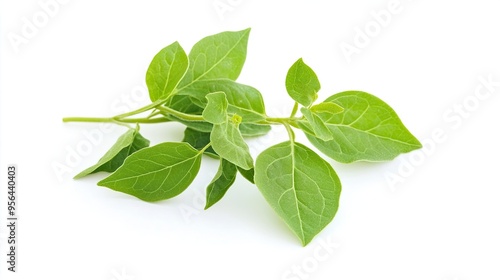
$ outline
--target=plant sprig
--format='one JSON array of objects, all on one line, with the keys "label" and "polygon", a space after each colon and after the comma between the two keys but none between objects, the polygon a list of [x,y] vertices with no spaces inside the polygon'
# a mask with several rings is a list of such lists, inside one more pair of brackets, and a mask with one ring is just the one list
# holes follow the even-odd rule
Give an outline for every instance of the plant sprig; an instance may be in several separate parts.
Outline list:
[{"label": "plant sprig", "polygon": [[[112,172],[109,176],[98,182],[98,185],[135,196],[146,201],[157,201],[171,198],[183,192],[192,182],[198,173],[203,154],[216,158],[220,161],[218,172],[208,186],[206,196],[206,209],[218,202],[235,181],[238,171],[245,178],[256,185],[268,203],[305,245],[333,220],[338,208],[341,189],[340,180],[331,165],[311,149],[295,140],[294,129],[303,131],[311,143],[326,155],[337,161],[344,163],[359,161],[385,161],[422,147],[419,141],[408,131],[392,108],[377,97],[362,91],[346,91],[332,95],[322,102],[317,102],[320,83],[314,71],[300,58],[293,64],[286,75],[286,91],[295,102],[289,117],[271,117],[267,115],[261,93],[253,87],[236,82],[246,59],[247,45],[250,29],[235,32],[224,32],[206,37],[195,44],[188,56],[178,42],[174,42],[155,55],[147,71],[146,82],[152,103],[130,112],[107,118],[68,117],[62,120],[66,122],[109,122],[129,126],[128,130],[97,163],[74,177],[79,178],[98,172]],[[165,142],[149,147],[150,142],[139,133],[139,124],[151,124],[174,121],[187,125],[182,142]],[[288,132],[289,140],[270,147],[262,152],[254,162],[244,137],[264,135],[271,129],[271,125],[283,125]],[[150,112],[147,117],[137,117],[146,112]]]}]

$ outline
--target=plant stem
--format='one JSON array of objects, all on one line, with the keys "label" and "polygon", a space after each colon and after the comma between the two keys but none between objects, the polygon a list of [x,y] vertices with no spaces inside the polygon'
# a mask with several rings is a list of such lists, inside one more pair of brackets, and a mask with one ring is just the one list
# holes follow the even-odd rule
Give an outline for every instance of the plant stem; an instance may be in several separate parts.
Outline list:
[{"label": "plant stem", "polygon": [[135,123],[142,123],[146,124],[151,123],[149,124],[156,123],[162,123],[167,122],[171,122],[173,121],[165,117],[151,118],[147,117],[149,118],[131,118],[118,120],[118,122]]},{"label": "plant stem", "polygon": [[203,152],[211,146],[211,145],[210,141],[209,143],[200,150],[199,153],[205,153]]},{"label": "plant stem", "polygon": [[283,118],[267,117],[264,123],[261,124],[287,124],[292,126],[296,128],[299,128],[296,122],[296,121],[300,119],[300,118],[291,117],[289,118]]},{"label": "plant stem", "polygon": [[170,114],[179,118],[190,121],[204,121],[203,117],[200,115],[187,114],[182,112],[177,111],[168,107],[162,106],[157,107],[157,109],[161,112],[165,113]]},{"label": "plant stem", "polygon": [[297,114],[298,108],[298,104],[299,106],[298,102],[295,102],[294,106],[291,113],[290,118],[296,117],[295,116],[296,112]]},{"label": "plant stem", "polygon": [[122,119],[127,117],[142,113],[155,108],[156,107],[166,102],[167,101],[163,99],[159,99],[154,102],[147,105],[138,109],[125,113],[115,116],[114,118]]},{"label": "plant stem", "polygon": [[295,135],[292,128],[291,127],[288,123],[283,123],[283,124],[285,127],[288,133],[290,140],[292,143],[295,142]]},{"label": "plant stem", "polygon": [[160,114],[161,112],[156,109],[154,109],[153,112],[151,112],[150,116],[149,114],[147,118],[151,118],[155,116]]},{"label": "plant stem", "polygon": [[135,118],[123,119],[119,119],[115,117],[107,118],[85,117],[65,117],[67,118],[63,118],[63,122],[98,122],[119,123],[157,123],[168,122],[172,121],[165,117],[148,119],[149,118]]}]

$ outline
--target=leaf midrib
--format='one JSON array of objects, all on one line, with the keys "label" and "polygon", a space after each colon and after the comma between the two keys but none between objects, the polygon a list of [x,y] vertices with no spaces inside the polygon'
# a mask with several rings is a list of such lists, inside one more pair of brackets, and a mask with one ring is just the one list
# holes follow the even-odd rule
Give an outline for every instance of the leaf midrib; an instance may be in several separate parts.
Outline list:
[{"label": "leaf midrib", "polygon": [[[358,131],[358,132],[368,134],[375,137],[391,141],[402,144],[415,147],[420,147],[420,145],[414,144],[413,144],[392,138],[375,134],[371,132],[359,129],[354,127],[350,125],[338,124],[332,124],[330,123],[326,125],[328,126],[329,125],[333,126],[350,128],[351,129]],[[377,127],[376,125],[375,129]]]},{"label": "leaf midrib", "polygon": [[[112,183],[135,178],[137,179],[141,177],[149,175],[153,173],[156,173],[161,172],[170,168],[170,169],[176,166],[184,163],[193,159],[197,158],[200,154],[200,152],[197,152],[196,155],[193,156],[176,163],[172,165],[166,166],[160,169],[152,171],[138,175],[130,176],[114,180],[110,181],[108,181],[108,183]],[[151,160],[141,159],[138,160],[145,161],[150,161],[156,163],[154,164],[158,164],[158,163]]]},{"label": "leaf midrib", "polygon": [[301,214],[299,208],[299,198],[298,198],[295,186],[295,143],[291,140],[289,144],[290,146],[290,155],[292,163],[291,178],[292,182],[292,186],[288,189],[284,191],[278,199],[278,205],[280,205],[279,201],[280,201],[282,197],[287,191],[292,190],[295,199],[295,203],[297,215],[299,222],[299,226],[301,233],[302,239],[304,242],[305,238],[305,234],[303,226]]},{"label": "leaf midrib", "polygon": [[248,34],[249,30],[246,30],[243,34],[238,40],[230,49],[224,56],[215,63],[206,71],[196,78],[192,80],[192,81],[178,89],[178,91],[179,91],[194,83],[199,80],[210,72],[224,60],[236,47],[243,39],[247,34]]},{"label": "leaf midrib", "polygon": [[[169,84],[170,76],[173,70],[173,68],[172,66],[174,65],[177,58],[178,47],[177,45],[173,55],[173,59],[171,64],[169,64],[169,70],[167,74],[166,81],[163,88],[161,96],[158,98],[165,96],[171,92],[168,92],[167,94],[166,89]],[[173,88],[175,88],[176,85],[175,84]]]}]

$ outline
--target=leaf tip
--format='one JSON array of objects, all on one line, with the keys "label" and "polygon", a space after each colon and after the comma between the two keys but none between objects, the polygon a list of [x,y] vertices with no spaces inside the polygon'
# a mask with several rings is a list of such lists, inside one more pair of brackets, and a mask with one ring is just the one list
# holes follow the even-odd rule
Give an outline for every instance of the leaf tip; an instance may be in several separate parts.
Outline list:
[{"label": "leaf tip", "polygon": [[109,187],[106,185],[107,183],[106,179],[108,178],[105,178],[97,182],[97,186],[105,187]]},{"label": "leaf tip", "polygon": [[415,137],[416,144],[416,148],[414,149],[419,149],[423,148],[423,146],[421,142],[416,138]]},{"label": "leaf tip", "polygon": [[95,172],[96,171],[92,172],[91,170],[87,169],[84,170],[74,176],[73,179],[80,179],[89,175]]}]

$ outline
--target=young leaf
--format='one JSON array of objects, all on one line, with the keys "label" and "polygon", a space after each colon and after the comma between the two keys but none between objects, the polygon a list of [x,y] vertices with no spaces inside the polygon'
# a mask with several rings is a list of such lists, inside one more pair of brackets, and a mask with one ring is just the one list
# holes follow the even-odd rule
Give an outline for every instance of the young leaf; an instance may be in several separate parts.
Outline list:
[{"label": "young leaf", "polygon": [[311,143],[328,156],[340,162],[347,163],[363,160],[370,161],[381,161],[390,160],[402,153],[405,153],[422,147],[419,141],[408,131],[392,108],[380,99],[370,94],[359,91],[346,91],[334,95],[326,99],[327,102],[334,102],[345,109],[342,113],[332,115],[325,121],[327,126],[333,135],[333,140],[328,141],[324,141],[313,136],[306,134]]},{"label": "young leaf", "polygon": [[202,114],[203,118],[207,121],[213,124],[219,124],[225,122],[227,118],[227,114],[228,102],[224,93],[219,91],[220,92],[215,92],[207,94],[206,98],[208,102]]},{"label": "young leaf", "polygon": [[184,76],[188,67],[188,57],[178,42],[175,42],[161,50],[153,59],[148,68],[146,76],[146,83],[150,94],[150,98],[153,102],[159,99],[164,98],[170,95]]},{"label": "young leaf", "polygon": [[226,78],[232,80],[237,80],[246,59],[247,45],[250,29],[245,30],[234,32],[224,32],[209,36],[204,38],[194,45],[189,54],[190,65],[188,70],[180,85],[180,88],[186,87],[196,81],[201,80]]},{"label": "young leaf", "polygon": [[[196,149],[200,151],[201,150],[207,145],[210,143],[210,133],[203,132],[192,129],[188,127],[187,127],[184,132],[184,137],[182,141],[188,143]],[[204,152],[205,154],[215,158],[220,158],[210,145]]]},{"label": "young leaf", "polygon": [[[225,93],[228,101],[228,112],[242,116],[242,122],[239,127],[240,131],[243,136],[251,136],[249,137],[264,135],[270,131],[270,125],[255,124],[251,122],[262,120],[266,117],[265,108],[262,96],[259,91],[252,87],[226,79],[214,80],[199,81],[188,87],[180,91],[177,95],[172,98],[169,107],[181,112],[193,114],[200,114],[207,103],[206,95],[213,92],[221,91]],[[186,121],[172,116],[171,118],[184,124],[193,129],[205,132],[211,132],[212,128],[212,124],[205,122],[200,122]]]},{"label": "young leaf", "polygon": [[201,160],[201,153],[186,143],[165,142],[152,147],[143,149],[133,154],[126,159],[122,166],[109,176],[97,183],[100,186],[105,186],[111,189],[132,195],[146,201],[158,201],[174,197],[183,192],[191,183],[199,171]]},{"label": "young leaf", "polygon": [[[240,132],[242,136],[248,137],[252,137],[264,135],[270,131],[271,127],[268,125],[262,125],[250,123],[241,123],[239,127]],[[188,127],[201,132],[210,133],[213,129],[213,124],[203,121],[190,121],[181,119],[174,116],[169,116],[170,119],[180,122]]]},{"label": "young leaf", "polygon": [[124,161],[128,156],[137,151],[144,148],[149,146],[150,142],[141,135],[138,131],[138,129],[128,129],[124,134],[119,137],[117,141],[105,154],[96,164],[84,170],[75,176],[74,179],[81,178],[94,173],[102,171],[107,172],[113,172],[122,165]]},{"label": "young leaf", "polygon": [[[332,140],[333,136],[331,132],[324,123],[322,119],[319,116],[308,109],[303,107],[301,110],[302,113],[306,119],[315,136],[325,141]],[[299,128],[303,123],[304,122],[299,122]]]},{"label": "young leaf", "polygon": [[234,182],[236,177],[237,169],[235,165],[221,158],[220,163],[219,169],[214,178],[211,182],[207,188],[206,199],[206,203],[205,210],[212,206],[222,198],[230,187]]},{"label": "young leaf", "polygon": [[312,106],[309,108],[311,112],[318,114],[324,114],[324,117],[321,118],[323,119],[327,117],[329,118],[333,115],[340,113],[341,113],[345,110],[342,107],[335,103],[331,102],[321,102],[323,103],[316,104]]},{"label": "young leaf", "polygon": [[286,88],[289,95],[296,101],[306,107],[310,106],[318,97],[317,93],[320,89],[320,83],[316,75],[312,69],[304,63],[302,59],[300,59],[294,63],[289,70],[286,77]]},{"label": "young leaf", "polygon": [[[270,131],[271,127],[268,125],[262,125],[250,123],[241,123],[239,127],[240,132],[242,136],[249,137],[254,137],[264,135]],[[202,121],[190,121],[181,119],[174,116],[168,116],[173,120],[180,122],[188,127],[201,132],[210,133],[213,129],[213,125],[210,123]]]},{"label": "young leaf", "polygon": [[204,108],[207,104],[206,96],[211,93],[220,91],[225,93],[228,103],[228,112],[242,117],[242,122],[257,122],[265,119],[265,107],[261,93],[256,89],[250,86],[242,84],[226,79],[220,79],[216,80],[209,80],[199,81],[186,88],[179,92],[180,95],[187,95],[195,98],[195,101],[198,106]]},{"label": "young leaf", "polygon": [[341,189],[340,181],[332,167],[312,150],[301,144],[292,142],[284,142],[268,148],[257,157],[255,168],[255,182],[258,188],[270,205],[300,239],[303,245],[308,244],[334,217],[338,208]]},{"label": "young leaf", "polygon": [[247,170],[253,167],[253,160],[250,154],[249,149],[242,136],[239,130],[239,120],[237,115],[234,115],[233,118],[228,118],[228,120],[221,124],[215,124],[211,133],[211,144],[213,148],[221,157],[242,168]]},{"label": "young leaf", "polygon": [[255,170],[254,168],[253,168],[246,170],[240,167],[237,167],[238,170],[243,177],[253,184],[255,184],[254,178]]}]

